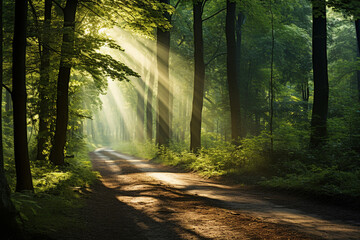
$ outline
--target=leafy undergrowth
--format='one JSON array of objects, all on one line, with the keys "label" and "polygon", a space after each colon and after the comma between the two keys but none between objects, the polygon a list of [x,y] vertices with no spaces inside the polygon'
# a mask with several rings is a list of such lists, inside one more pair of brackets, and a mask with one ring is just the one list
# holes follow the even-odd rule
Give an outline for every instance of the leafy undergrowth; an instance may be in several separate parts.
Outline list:
[{"label": "leafy undergrowth", "polygon": [[350,197],[355,199],[360,197],[360,169],[352,172],[339,171],[335,166],[331,168],[322,169],[320,168],[315,168],[305,172],[302,174],[287,174],[286,176],[282,177],[275,176],[268,180],[261,181],[260,184],[264,186],[275,188],[282,188],[280,189],[299,191],[307,193],[314,194],[317,196],[328,196],[332,197],[341,198]]},{"label": "leafy undergrowth", "polygon": [[[82,151],[81,153],[77,153],[74,158],[66,159],[66,166],[55,166],[46,161],[31,161],[31,165],[33,180],[34,192],[12,193],[12,199],[19,213],[18,221],[30,235],[47,235],[68,227],[83,227],[76,218],[75,209],[81,207],[83,203],[81,197],[93,181],[98,177],[98,173],[92,171],[87,151]],[[9,160],[6,166],[10,186],[13,190],[15,186],[15,178],[13,162]]]},{"label": "leafy undergrowth", "polygon": [[156,148],[153,143],[125,145],[121,150],[127,149],[127,153],[152,159],[162,164],[180,167],[188,171],[194,171],[205,177],[220,177],[233,182],[256,185],[300,193],[318,197],[329,197],[335,200],[346,199],[355,202],[360,198],[360,155],[343,145],[329,145],[318,151],[305,150],[301,147],[295,147],[287,142],[275,145],[274,151],[271,158],[268,149],[268,139],[266,135],[244,139],[239,147],[223,141],[218,141],[207,148],[202,148],[197,155],[184,149],[183,144],[171,144],[169,148],[162,147]]}]

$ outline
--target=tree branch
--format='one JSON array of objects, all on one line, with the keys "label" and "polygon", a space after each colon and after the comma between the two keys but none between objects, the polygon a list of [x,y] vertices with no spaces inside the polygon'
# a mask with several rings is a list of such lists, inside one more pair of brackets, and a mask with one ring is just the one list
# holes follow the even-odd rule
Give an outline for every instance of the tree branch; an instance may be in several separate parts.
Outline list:
[{"label": "tree branch", "polygon": [[174,7],[176,9],[180,3],[181,1],[182,0],[178,0]]},{"label": "tree branch", "polygon": [[2,84],[2,87],[6,89],[10,94],[11,96],[12,94],[12,92],[9,87],[8,87],[4,84]]},{"label": "tree branch", "polygon": [[224,55],[228,54],[226,53],[228,52],[222,52],[224,53],[220,53],[215,55],[211,58],[210,59],[206,64],[205,62],[205,66],[207,66],[209,64],[218,57]]},{"label": "tree branch", "polygon": [[208,1],[209,0],[203,0],[201,10],[201,15],[203,13],[205,6]]},{"label": "tree branch", "polygon": [[185,40],[185,35],[183,35],[178,45],[177,44],[178,47],[182,45],[182,44]]},{"label": "tree branch", "polygon": [[215,13],[208,17],[202,20],[202,22],[203,22],[210,19],[215,16],[222,12],[222,11],[226,10],[226,8],[222,8],[224,9],[221,9]]},{"label": "tree branch", "polygon": [[98,17],[103,20],[105,20],[102,16],[97,13],[92,9],[88,6],[80,2],[79,4],[87,9]]},{"label": "tree branch", "polygon": [[56,4],[63,12],[64,10],[64,9],[57,1],[53,0],[52,1],[54,4],[55,2],[55,6]]},{"label": "tree branch", "polygon": [[214,106],[215,105],[213,101],[204,95],[204,99],[208,101],[208,102]]},{"label": "tree branch", "polygon": [[[29,4],[30,6],[35,19],[35,24],[38,30],[38,34],[40,35],[37,36],[39,40],[39,44],[41,41],[41,33],[39,24],[38,19],[38,18],[35,7],[34,6],[32,0],[29,0]],[[38,45],[39,50],[39,54],[40,58],[42,57],[42,53],[41,44]]]}]

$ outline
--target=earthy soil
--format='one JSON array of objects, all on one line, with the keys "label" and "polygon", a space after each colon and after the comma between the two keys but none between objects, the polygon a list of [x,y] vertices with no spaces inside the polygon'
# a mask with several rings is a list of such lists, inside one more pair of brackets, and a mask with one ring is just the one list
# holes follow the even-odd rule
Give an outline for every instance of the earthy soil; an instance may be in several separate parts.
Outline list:
[{"label": "earthy soil", "polygon": [[93,164],[94,170],[99,171],[102,178],[93,185],[91,191],[87,196],[86,205],[78,212],[80,221],[85,222],[85,227],[80,229],[68,229],[56,234],[58,239],[99,239],[103,240],[112,239],[160,239],[360,239],[360,231],[359,216],[353,211],[336,209],[336,213],[329,208],[298,198],[274,193],[256,192],[256,190],[236,187],[229,187],[213,181],[203,180],[198,176],[190,173],[183,173],[172,168],[166,167],[112,152],[103,151],[90,154]]}]

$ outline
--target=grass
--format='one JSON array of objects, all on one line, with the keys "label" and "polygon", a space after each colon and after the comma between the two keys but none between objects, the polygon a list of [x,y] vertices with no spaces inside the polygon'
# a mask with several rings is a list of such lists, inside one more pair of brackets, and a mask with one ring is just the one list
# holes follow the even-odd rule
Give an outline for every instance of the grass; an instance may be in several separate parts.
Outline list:
[{"label": "grass", "polygon": [[[76,210],[83,205],[83,196],[90,184],[98,177],[98,173],[92,171],[92,166],[85,148],[73,158],[66,159],[66,166],[55,166],[47,161],[31,161],[31,169],[33,178],[34,192],[12,193],[12,199],[19,213],[18,222],[23,226],[25,231],[31,235],[48,235],[67,228],[82,228],[85,226],[77,220]],[[15,185],[15,174],[13,161],[9,157],[6,166],[7,177],[11,187],[14,191]]]},{"label": "grass", "polygon": [[347,199],[360,200],[360,155],[348,147],[336,145],[329,144],[322,149],[315,151],[308,150],[297,141],[292,140],[293,144],[288,140],[276,143],[272,157],[269,156],[268,145],[269,138],[265,135],[244,139],[239,147],[223,141],[214,142],[210,147],[201,149],[197,155],[183,148],[184,144],[172,144],[167,148],[163,147],[158,148],[152,143],[141,144],[139,143],[130,145],[124,144],[118,150],[122,151],[127,148],[127,153],[141,157],[155,158],[155,161],[166,165],[177,166],[189,171],[194,171],[205,177],[223,177],[239,183],[259,185],[265,187],[301,193],[305,193],[309,195],[328,197],[336,199]]}]

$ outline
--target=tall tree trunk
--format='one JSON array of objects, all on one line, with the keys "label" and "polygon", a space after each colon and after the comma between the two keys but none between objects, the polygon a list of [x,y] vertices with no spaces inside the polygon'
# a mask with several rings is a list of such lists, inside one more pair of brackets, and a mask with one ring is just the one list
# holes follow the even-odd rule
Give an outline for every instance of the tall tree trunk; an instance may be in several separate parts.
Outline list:
[{"label": "tall tree trunk", "polygon": [[40,82],[38,87],[39,97],[39,129],[37,139],[37,160],[45,160],[45,153],[44,155],[45,144],[49,137],[48,123],[49,111],[48,104],[49,106],[49,98],[45,96],[47,96],[47,87],[49,83],[50,77],[50,52],[49,45],[51,18],[52,0],[45,0],[45,12],[43,29],[43,33],[41,38],[42,42],[42,49],[40,71]]},{"label": "tall tree trunk", "polygon": [[274,142],[273,135],[273,128],[274,108],[274,49],[275,45],[274,26],[274,16],[272,8],[272,0],[270,0],[270,4],[271,22],[271,57],[270,76],[269,97],[270,109],[269,113],[270,117],[269,125],[270,133],[270,159],[272,156]]},{"label": "tall tree trunk", "polygon": [[[2,120],[2,104],[0,106],[0,231],[5,239],[10,239],[15,238],[14,235],[16,231],[16,219],[15,221],[16,214],[15,209],[11,201],[10,196],[10,189],[7,182],[5,174],[4,166],[3,145]],[[3,69],[3,1],[1,0],[0,3],[0,102],[2,103],[2,99]]]},{"label": "tall tree trunk", "polygon": [[145,111],[144,106],[145,108],[144,101],[145,87],[145,83],[143,79],[141,78],[138,79],[137,99],[137,114],[136,133],[136,137],[137,141],[142,142],[144,141],[144,117]]},{"label": "tall tree trunk", "polygon": [[2,118],[2,107],[3,93],[2,88],[3,90],[2,84],[3,86],[3,1],[1,0],[0,3],[0,104],[1,102],[0,107],[0,171],[3,170],[4,170],[4,162],[3,149],[3,145]]},{"label": "tall tree trunk", "polygon": [[146,111],[146,116],[147,120],[146,127],[147,139],[151,141],[153,138],[153,98],[154,78],[154,72],[152,67],[150,67],[149,72],[150,70],[150,74],[148,84],[147,96]]},{"label": "tall tree trunk", "polygon": [[16,218],[16,211],[10,197],[10,189],[7,182],[4,169],[0,169],[0,229],[1,235],[3,239],[17,239],[16,236],[17,231],[18,231],[17,227]]},{"label": "tall tree trunk", "polygon": [[27,13],[27,0],[16,0],[15,5],[15,22],[14,27],[13,50],[13,65],[12,69],[13,81],[13,88],[12,92],[13,108],[14,134],[14,144],[16,175],[17,180],[16,185],[16,191],[29,190],[33,190],[32,180],[29,161],[27,136],[26,105],[27,100],[26,85],[26,35]]},{"label": "tall tree trunk", "polygon": [[[356,33],[357,45],[358,50],[357,53],[359,59],[360,57],[360,19],[357,19],[355,22]],[[357,70],[357,80],[358,96],[358,100],[360,103],[360,70]]]},{"label": "tall tree trunk", "polygon": [[193,15],[194,19],[193,23],[194,33],[194,59],[195,63],[194,70],[194,89],[193,94],[192,113],[190,125],[190,150],[193,152],[197,152],[201,147],[201,129],[202,115],[203,101],[204,91],[205,73],[204,54],[203,37],[202,20],[202,16],[203,8],[202,10],[203,1],[194,1],[193,6]]},{"label": "tall tree trunk", "polygon": [[229,90],[230,104],[231,122],[232,138],[233,142],[238,144],[241,137],[241,119],[240,106],[239,89],[239,85],[237,77],[237,69],[236,62],[237,64],[236,57],[237,49],[235,37],[236,3],[229,0],[227,0],[226,26],[226,31],[227,53],[227,78]]},{"label": "tall tree trunk", "polygon": [[311,125],[310,147],[313,149],[324,144],[327,136],[327,120],[328,106],[329,88],[328,81],[327,58],[327,40],[326,17],[326,0],[312,0],[313,10],[313,48],[312,46],[313,58],[314,86],[314,98],[312,114]]},{"label": "tall tree trunk", "polygon": [[[157,116],[157,131],[156,142],[159,146],[163,145],[168,146],[170,138],[170,129],[169,122],[170,118],[169,105],[170,94],[169,89],[170,86],[169,81],[169,62],[170,40],[170,32],[166,30],[164,31],[158,28],[157,31],[157,57],[158,79],[158,88],[157,99],[158,103]],[[160,0],[161,3],[169,4],[169,0]],[[170,21],[170,16],[168,13],[164,13],[165,17]]]},{"label": "tall tree trunk", "polygon": [[64,164],[64,149],[66,142],[66,138],[68,122],[68,113],[69,109],[68,96],[68,90],[69,86],[70,76],[72,65],[72,59],[74,50],[75,26],[75,19],[78,0],[67,0],[65,8],[63,9],[64,17],[64,24],[63,29],[64,29],[62,46],[61,47],[61,54],[60,67],[58,75],[57,88],[56,115],[56,127],[53,145],[51,151],[50,155],[50,159],[54,164],[59,165]]},{"label": "tall tree trunk", "polygon": [[236,27],[236,63],[237,81],[239,86],[240,102],[240,108],[241,120],[240,118],[241,126],[240,133],[242,138],[246,137],[247,131],[247,118],[246,120],[247,112],[248,98],[247,89],[244,82],[245,80],[243,76],[242,75],[241,68],[242,50],[241,52],[242,38],[242,27],[245,22],[245,15],[241,12],[239,12],[237,16]]}]

